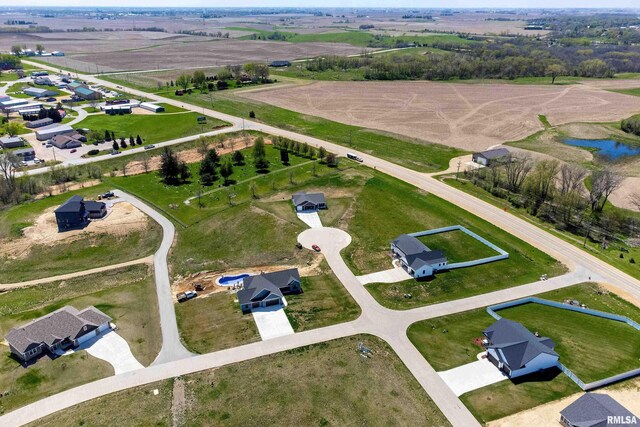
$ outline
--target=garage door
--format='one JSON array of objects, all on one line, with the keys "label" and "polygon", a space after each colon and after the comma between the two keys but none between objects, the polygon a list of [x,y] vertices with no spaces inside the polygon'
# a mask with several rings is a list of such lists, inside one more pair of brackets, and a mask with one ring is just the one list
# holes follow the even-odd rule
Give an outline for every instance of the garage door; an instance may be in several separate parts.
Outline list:
[{"label": "garage door", "polygon": [[272,306],[280,304],[280,300],[276,299],[277,300],[271,300],[267,301],[265,305],[268,306]]}]

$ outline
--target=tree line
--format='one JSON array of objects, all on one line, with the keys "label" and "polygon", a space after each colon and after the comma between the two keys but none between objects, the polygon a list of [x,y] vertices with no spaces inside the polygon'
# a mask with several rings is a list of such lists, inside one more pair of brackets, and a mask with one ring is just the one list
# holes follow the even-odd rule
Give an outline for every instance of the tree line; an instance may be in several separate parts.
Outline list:
[{"label": "tree line", "polygon": [[210,76],[205,75],[204,71],[198,70],[191,74],[182,74],[176,79],[175,84],[172,80],[168,85],[180,87],[185,92],[192,87],[202,92],[216,90],[224,90],[230,87],[230,81],[235,81],[237,86],[246,82],[251,83],[270,83],[270,71],[268,65],[263,63],[248,63],[243,65],[229,65],[219,71],[216,75]]}]

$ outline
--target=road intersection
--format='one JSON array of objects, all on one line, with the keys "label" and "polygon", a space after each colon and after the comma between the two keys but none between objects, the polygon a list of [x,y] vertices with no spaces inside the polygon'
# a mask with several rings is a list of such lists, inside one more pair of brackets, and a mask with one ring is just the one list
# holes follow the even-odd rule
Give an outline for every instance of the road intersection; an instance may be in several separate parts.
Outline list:
[{"label": "road intersection", "polygon": [[[329,228],[314,228],[306,230],[299,236],[300,243],[307,248],[314,243],[321,246],[328,264],[362,309],[362,315],[354,321],[285,336],[203,355],[193,355],[182,346],[175,321],[166,259],[175,231],[170,221],[140,201],[123,193],[118,194],[160,223],[164,232],[162,245],[154,257],[154,261],[164,343],[159,356],[150,367],[114,376],[80,386],[46,398],[0,417],[0,425],[21,425],[60,410],[110,393],[161,380],[230,364],[302,346],[362,333],[373,334],[388,342],[403,362],[454,426],[470,426],[479,425],[472,415],[408,339],[405,330],[414,322],[460,312],[561,288],[589,280],[608,283],[640,299],[640,281],[626,274],[554,235],[524,220],[443,183],[432,177],[366,154],[315,138],[183,103],[156,95],[124,88],[132,94],[199,112],[232,123],[232,127],[223,131],[238,130],[241,125],[246,129],[281,136],[320,147],[343,156],[349,151],[363,158],[364,164],[436,195],[492,223],[554,257],[568,266],[571,272],[559,277],[476,296],[403,311],[390,310],[378,304],[345,264],[339,252],[350,243],[350,236],[345,231]],[[93,81],[114,88],[114,84],[86,75],[79,78]]]}]

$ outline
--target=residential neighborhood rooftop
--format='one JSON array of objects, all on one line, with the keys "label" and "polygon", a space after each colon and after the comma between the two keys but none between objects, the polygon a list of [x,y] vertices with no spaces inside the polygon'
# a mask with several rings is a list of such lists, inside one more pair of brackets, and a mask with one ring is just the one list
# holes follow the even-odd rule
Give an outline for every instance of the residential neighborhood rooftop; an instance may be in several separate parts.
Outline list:
[{"label": "residential neighborhood rooftop", "polygon": [[638,418],[609,395],[596,393],[586,393],[570,405],[560,412],[563,421],[566,425],[580,427],[607,427],[620,426],[623,424],[616,422],[612,422],[615,416],[619,419],[636,419]]}]

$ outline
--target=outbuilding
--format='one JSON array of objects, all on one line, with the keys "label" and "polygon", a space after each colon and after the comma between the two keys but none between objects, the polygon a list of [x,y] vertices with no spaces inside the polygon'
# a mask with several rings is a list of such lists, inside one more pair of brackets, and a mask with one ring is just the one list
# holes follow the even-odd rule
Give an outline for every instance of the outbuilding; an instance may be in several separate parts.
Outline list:
[{"label": "outbuilding", "polygon": [[85,100],[98,100],[102,98],[102,94],[99,92],[89,88],[88,87],[80,86],[74,90],[75,95]]},{"label": "outbuilding", "polygon": [[30,148],[26,148],[13,151],[13,154],[20,158],[21,158],[22,161],[30,161],[35,159],[35,151],[33,148],[29,147]]},{"label": "outbuilding", "polygon": [[493,163],[506,159],[510,156],[510,152],[504,148],[499,148],[476,153],[472,154],[472,162],[485,166],[489,166]]},{"label": "outbuilding", "polygon": [[146,110],[156,113],[164,112],[165,108],[162,106],[155,104],[147,102],[141,102],[140,107]]},{"label": "outbuilding", "polygon": [[58,92],[51,90],[44,89],[35,87],[27,87],[22,90],[24,94],[38,98],[45,97],[50,97],[58,95]]},{"label": "outbuilding", "polygon": [[82,146],[82,142],[70,136],[66,135],[57,135],[48,141],[48,142],[55,147],[59,149],[68,149],[77,148]]},{"label": "outbuilding", "polygon": [[34,120],[25,124],[25,127],[33,129],[51,125],[55,122],[52,119],[47,117],[42,119]]},{"label": "outbuilding", "polygon": [[0,108],[4,111],[10,110],[12,107],[16,107],[28,104],[30,102],[26,99],[11,99],[4,101],[0,101]]},{"label": "outbuilding", "polygon": [[75,132],[73,128],[69,125],[62,125],[54,127],[40,130],[36,132],[36,138],[41,141],[46,141],[51,139],[58,135],[69,135]]},{"label": "outbuilding", "polygon": [[1,147],[6,149],[22,147],[26,145],[25,141],[23,138],[16,136],[12,136],[14,137],[4,137],[0,138],[0,145]]}]

